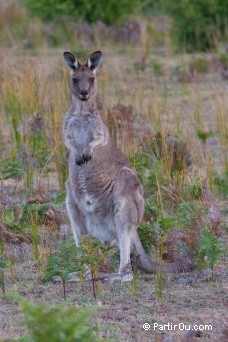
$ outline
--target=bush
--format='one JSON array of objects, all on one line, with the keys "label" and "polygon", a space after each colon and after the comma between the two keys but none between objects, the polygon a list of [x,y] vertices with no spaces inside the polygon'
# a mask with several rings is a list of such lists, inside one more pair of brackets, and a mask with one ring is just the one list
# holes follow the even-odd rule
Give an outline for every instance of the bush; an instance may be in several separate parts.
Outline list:
[{"label": "bush", "polygon": [[197,58],[190,63],[190,67],[193,71],[194,70],[199,73],[204,74],[208,72],[209,68],[209,64],[207,60],[203,58]]},{"label": "bush", "polygon": [[71,342],[82,341],[86,342],[99,340],[94,336],[93,332],[97,331],[97,326],[88,326],[87,324],[95,310],[92,308],[86,308],[68,307],[60,304],[52,308],[49,307],[43,304],[33,304],[26,301],[17,295],[12,295],[8,297],[17,301],[20,305],[25,313],[23,322],[27,327],[30,334],[19,339],[15,340],[6,340],[9,342],[17,341],[26,342],[39,342],[43,341],[62,342]]},{"label": "bush", "polygon": [[218,40],[226,40],[227,36],[228,20],[228,11],[227,0],[190,0],[192,1],[184,0],[163,0],[167,14],[171,16],[173,27],[173,35],[179,48],[181,48],[189,52],[198,51],[205,51],[214,49]]},{"label": "bush", "polygon": [[81,21],[85,20],[90,23],[93,23],[97,21],[102,21],[107,24],[110,24],[121,21],[127,17],[133,12],[138,10],[142,1],[138,0],[121,0],[117,1],[113,0],[105,1],[107,0],[102,0],[98,1],[94,0],[83,0],[79,1],[71,0],[67,0],[63,1],[59,0],[22,0],[25,6],[30,12],[33,16],[39,16],[48,21],[51,20],[57,20],[62,18],[65,16],[69,16]]},{"label": "bush", "polygon": [[211,232],[209,231],[203,230],[201,234],[201,236],[199,248],[199,262],[200,260],[202,265],[202,259],[206,260],[207,265],[213,272],[213,269],[216,263],[220,257],[225,255],[225,251],[223,242],[216,236]]},{"label": "bush", "polygon": [[215,185],[217,188],[218,192],[222,194],[226,197],[228,196],[228,172],[226,171],[223,175],[219,176],[217,173],[213,178],[213,181]]},{"label": "bush", "polygon": [[148,13],[157,14],[157,13],[166,14],[171,17],[172,33],[177,48],[190,52],[197,51],[205,51],[212,50],[216,47],[217,41],[227,41],[228,15],[228,11],[227,0],[162,0],[154,1],[150,0],[143,4],[145,4],[143,9],[144,13]]},{"label": "bush", "polygon": [[228,54],[226,53],[222,53],[221,55],[220,53],[219,59],[221,64],[224,69],[228,69]]}]

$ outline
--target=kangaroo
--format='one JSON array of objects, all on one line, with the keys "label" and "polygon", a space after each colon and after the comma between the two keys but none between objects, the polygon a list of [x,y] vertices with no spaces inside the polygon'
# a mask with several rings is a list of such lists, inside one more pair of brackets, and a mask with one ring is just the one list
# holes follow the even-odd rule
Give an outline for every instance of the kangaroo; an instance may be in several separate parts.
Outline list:
[{"label": "kangaroo", "polygon": [[69,177],[66,183],[66,206],[73,232],[76,245],[78,245],[80,236],[84,234],[88,234],[97,238],[103,243],[117,240],[120,252],[119,276],[123,281],[132,280],[132,274],[130,260],[131,250],[136,249],[139,259],[139,268],[149,273],[155,272],[158,266],[145,252],[139,239],[137,229],[144,215],[144,196],[143,189],[135,170],[130,164],[126,157],[117,146],[115,141],[111,137],[108,129],[103,122],[96,105],[97,89],[96,72],[102,61],[102,54],[99,50],[90,55],[85,64],[80,64],[75,55],[69,52],[64,52],[64,62],[71,72],[71,82],[72,104],[65,116],[63,124],[63,135],[65,145],[69,151],[68,163]]}]

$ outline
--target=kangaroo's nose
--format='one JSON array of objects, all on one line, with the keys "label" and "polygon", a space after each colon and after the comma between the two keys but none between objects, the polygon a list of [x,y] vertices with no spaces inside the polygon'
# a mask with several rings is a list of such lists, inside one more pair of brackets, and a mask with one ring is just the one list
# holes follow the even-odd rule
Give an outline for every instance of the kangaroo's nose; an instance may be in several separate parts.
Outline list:
[{"label": "kangaroo's nose", "polygon": [[80,95],[85,96],[87,96],[89,94],[87,90],[81,90],[80,93]]},{"label": "kangaroo's nose", "polygon": [[80,93],[80,100],[84,101],[88,100],[89,96],[89,92],[86,90],[81,90]]}]

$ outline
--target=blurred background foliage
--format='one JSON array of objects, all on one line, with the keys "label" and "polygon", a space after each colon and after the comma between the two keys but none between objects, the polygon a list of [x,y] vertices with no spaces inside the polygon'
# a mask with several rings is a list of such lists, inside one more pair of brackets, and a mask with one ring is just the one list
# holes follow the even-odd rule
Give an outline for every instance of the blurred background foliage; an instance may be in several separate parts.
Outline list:
[{"label": "blurred background foliage", "polygon": [[[10,0],[9,1],[1,0],[0,5],[1,10],[0,19],[0,37],[1,45],[6,45],[11,46],[18,40],[24,40],[26,48],[46,44],[53,46],[60,45],[64,42],[68,41],[72,43],[72,35],[75,34],[75,23],[87,23],[87,30],[93,29],[99,22],[98,29],[103,30],[101,23],[105,25],[123,25],[132,18],[136,18],[140,21],[146,18],[150,22],[150,18],[155,16],[162,21],[166,20],[169,24],[167,27],[174,49],[187,52],[202,51],[210,51],[216,49],[219,43],[227,41],[228,11],[228,5],[227,0],[174,0],[119,0],[118,2],[114,0],[102,0],[98,1],[92,0]],[[147,28],[150,35],[153,31],[148,23]]]},{"label": "blurred background foliage", "polygon": [[98,21],[102,21],[107,24],[110,24],[122,22],[126,18],[142,6],[143,2],[139,0],[122,0],[118,1],[112,0],[102,0],[98,1],[94,0],[64,0],[66,1],[58,0],[42,0],[38,1],[34,0],[23,0],[22,4],[23,3],[33,16],[39,16],[43,19],[47,21],[52,20],[61,20],[67,17],[75,18],[73,20],[84,20],[91,24]]}]

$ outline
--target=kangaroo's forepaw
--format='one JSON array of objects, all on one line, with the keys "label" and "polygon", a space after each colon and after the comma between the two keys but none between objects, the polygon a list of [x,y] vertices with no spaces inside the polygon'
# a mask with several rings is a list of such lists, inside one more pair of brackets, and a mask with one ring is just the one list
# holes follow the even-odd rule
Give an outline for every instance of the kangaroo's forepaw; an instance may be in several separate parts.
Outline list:
[{"label": "kangaroo's forepaw", "polygon": [[81,166],[85,164],[89,161],[91,160],[91,154],[87,154],[83,153],[81,156],[77,157],[76,157],[75,161],[77,165]]}]

